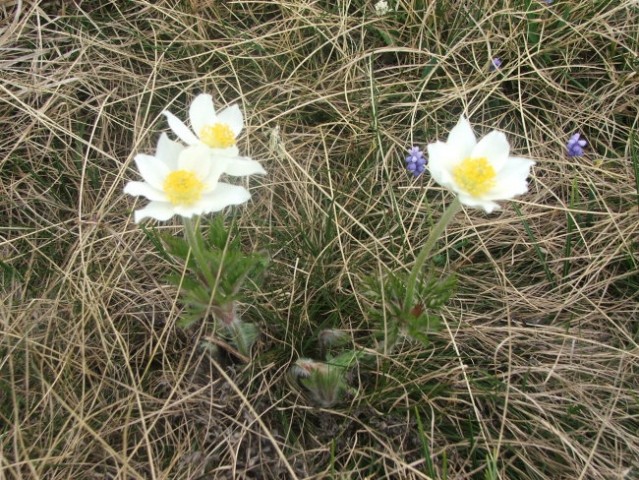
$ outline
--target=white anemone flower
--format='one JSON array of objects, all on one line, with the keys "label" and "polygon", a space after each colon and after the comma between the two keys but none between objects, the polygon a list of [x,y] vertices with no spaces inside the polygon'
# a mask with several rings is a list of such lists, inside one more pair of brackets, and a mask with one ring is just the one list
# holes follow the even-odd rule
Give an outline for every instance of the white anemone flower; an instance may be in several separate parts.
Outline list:
[{"label": "white anemone flower", "polygon": [[238,105],[232,105],[216,114],[211,94],[200,94],[192,102],[189,111],[190,122],[194,132],[190,129],[178,118],[167,110],[163,112],[167,118],[169,125],[175,134],[188,145],[192,146],[199,145],[207,147],[210,151],[210,158],[215,161],[222,157],[232,161],[226,162],[224,173],[235,176],[241,176],[266,173],[260,163],[248,157],[240,156],[236,143],[236,139],[243,129],[243,115]]},{"label": "white anemone flower", "polygon": [[220,182],[219,178],[224,172],[225,162],[202,161],[210,155],[208,149],[199,145],[188,147],[170,140],[165,133],[159,139],[155,156],[140,154],[136,155],[135,162],[144,181],[131,181],[124,187],[124,192],[131,195],[146,197],[150,202],[146,207],[135,211],[135,222],[139,223],[143,218],[152,218],[162,221],[166,221],[176,214],[188,218],[197,215],[218,211],[228,206],[242,204],[250,199],[250,193],[243,187]]},{"label": "white anemone flower", "polygon": [[527,178],[535,162],[528,159],[510,156],[510,147],[504,132],[492,131],[478,142],[467,119],[462,115],[457,124],[451,131],[446,142],[438,141],[428,145],[428,168],[433,179],[439,184],[457,194],[460,202],[466,206],[484,209],[488,214],[500,207],[495,201],[511,199],[528,191]]}]

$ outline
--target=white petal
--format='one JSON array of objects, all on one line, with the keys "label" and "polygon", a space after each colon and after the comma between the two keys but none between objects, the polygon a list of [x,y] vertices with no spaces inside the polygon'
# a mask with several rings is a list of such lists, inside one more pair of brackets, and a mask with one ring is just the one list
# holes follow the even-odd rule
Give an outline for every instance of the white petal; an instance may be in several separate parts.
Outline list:
[{"label": "white petal", "polygon": [[508,159],[510,148],[509,144],[504,133],[496,131],[492,131],[480,140],[472,151],[471,158],[486,158],[495,170],[495,172],[499,172],[503,167]]},{"label": "white petal", "polygon": [[173,208],[175,209],[175,213],[183,217],[187,218],[191,218],[196,215],[200,215],[204,213],[209,213],[204,210],[201,201],[191,205],[175,205]]},{"label": "white petal", "polygon": [[438,141],[427,146],[428,158],[428,166],[429,172],[434,180],[443,187],[451,189],[453,186],[450,172],[453,166],[462,160],[455,157],[460,153],[455,149],[451,148],[445,143]]},{"label": "white petal", "polygon": [[183,151],[178,160],[179,169],[194,172],[198,179],[206,184],[205,192],[213,190],[220,177],[225,171],[228,161],[227,157],[217,157],[213,156],[210,149],[202,144],[197,146],[189,147]]},{"label": "white petal", "polygon": [[176,213],[185,216],[191,216],[195,214],[202,214],[220,211],[227,206],[243,204],[250,199],[251,195],[244,187],[232,185],[224,183],[218,183],[214,191],[205,195],[197,202],[190,206],[175,206]]},{"label": "white petal", "polygon": [[225,157],[219,157],[211,156],[209,163],[209,168],[208,177],[201,179],[206,185],[204,191],[204,195],[214,191],[217,187],[220,178],[225,172],[229,160]]},{"label": "white petal", "polygon": [[188,147],[182,151],[178,159],[178,168],[181,170],[186,170],[195,173],[198,179],[202,180],[208,177],[212,165],[211,158],[210,149],[202,144]]},{"label": "white petal", "polygon": [[205,190],[205,192],[211,192],[219,180],[219,179],[225,172],[228,165],[227,159],[223,158],[212,158],[209,172],[208,177],[204,180],[209,186]]},{"label": "white petal", "polygon": [[231,129],[237,138],[243,128],[243,115],[238,105],[234,104],[220,112],[217,117],[217,121],[221,123],[227,124]]},{"label": "white petal", "polygon": [[215,205],[217,209],[221,209],[226,206],[237,205],[247,202],[251,197],[251,195],[247,189],[241,186],[238,186],[225,183],[218,183],[217,188],[211,193],[203,197],[202,201],[207,203],[210,209]]},{"label": "white petal", "polygon": [[124,188],[124,193],[135,196],[143,196],[150,200],[158,201],[162,201],[166,202],[168,199],[165,194],[161,191],[153,187],[149,184],[145,182],[132,181],[128,182]]},{"label": "white petal", "polygon": [[199,143],[198,139],[181,120],[179,120],[176,116],[165,110],[163,113],[167,118],[170,127],[173,131],[181,140],[190,145],[194,145]]},{"label": "white petal", "polygon": [[476,208],[480,208],[484,209],[487,213],[491,213],[495,210],[500,208],[498,204],[492,201],[488,200],[480,199],[463,194],[459,194],[459,199],[462,204],[471,207]]},{"label": "white petal", "polygon": [[176,213],[173,209],[171,204],[166,202],[158,202],[152,201],[147,206],[142,209],[135,211],[134,217],[135,223],[138,223],[145,218],[152,218],[161,221],[165,221],[171,218]]},{"label": "white petal", "polygon": [[510,199],[517,195],[525,194],[528,190],[527,177],[529,176],[531,167],[536,164],[533,160],[517,157],[509,157],[502,169],[498,172],[495,187],[482,197],[487,200]]},{"label": "white petal", "polygon": [[212,147],[211,152],[214,157],[218,157],[221,156],[234,158],[239,156],[239,150],[236,145],[231,147],[223,148],[213,148]]},{"label": "white petal", "polygon": [[169,168],[161,161],[155,157],[143,154],[137,154],[134,159],[141,176],[144,180],[146,182],[156,189],[161,190],[165,179],[169,172]]},{"label": "white petal", "polygon": [[459,153],[462,159],[470,156],[477,142],[469,122],[466,118],[462,115],[456,125],[449,134],[447,141],[447,145],[455,148]]},{"label": "white petal", "polygon": [[162,133],[159,138],[156,150],[156,158],[164,163],[171,170],[177,169],[177,159],[181,151],[185,148],[181,143],[170,140],[166,133]]},{"label": "white petal", "polygon": [[256,174],[266,174],[266,172],[260,163],[248,157],[237,157],[228,159],[226,167],[224,169],[224,173],[234,176],[246,176]]},{"label": "white petal", "polygon": [[200,94],[192,102],[189,110],[189,114],[191,125],[196,135],[198,136],[204,126],[212,124],[216,121],[216,116],[212,96],[208,94]]}]

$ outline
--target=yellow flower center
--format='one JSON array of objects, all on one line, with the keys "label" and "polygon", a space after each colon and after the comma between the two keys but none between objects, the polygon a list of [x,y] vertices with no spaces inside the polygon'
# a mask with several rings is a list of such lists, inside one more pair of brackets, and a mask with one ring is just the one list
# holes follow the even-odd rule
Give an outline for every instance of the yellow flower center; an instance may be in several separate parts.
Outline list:
[{"label": "yellow flower center", "polygon": [[191,205],[200,199],[205,186],[203,182],[199,180],[193,172],[185,170],[178,170],[170,173],[165,180],[163,185],[163,189],[170,201],[174,205]]},{"label": "yellow flower center", "polygon": [[459,188],[474,197],[478,197],[484,195],[495,186],[495,182],[496,174],[494,169],[485,157],[478,158],[466,158],[460,164],[453,168],[452,174],[455,181]]},{"label": "yellow flower center", "polygon": [[199,133],[199,138],[207,145],[212,148],[227,148],[235,145],[235,136],[229,125],[222,123],[216,123],[211,125],[207,125],[202,128]]}]

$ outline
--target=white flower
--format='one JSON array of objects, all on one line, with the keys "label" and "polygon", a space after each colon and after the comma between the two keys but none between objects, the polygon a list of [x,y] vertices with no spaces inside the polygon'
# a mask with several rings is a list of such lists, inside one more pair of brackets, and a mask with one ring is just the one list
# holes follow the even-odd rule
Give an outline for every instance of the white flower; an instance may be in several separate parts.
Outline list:
[{"label": "white flower", "polygon": [[224,172],[226,165],[225,161],[207,161],[210,154],[208,148],[198,145],[186,147],[179,143],[170,140],[164,133],[159,139],[155,156],[140,154],[136,155],[135,162],[144,181],[131,181],[124,187],[124,192],[131,195],[143,196],[151,201],[146,207],[135,211],[135,222],[139,223],[142,219],[149,217],[162,221],[166,221],[176,214],[188,218],[197,215],[218,211],[228,206],[241,204],[249,200],[251,195],[244,187],[219,182],[219,178]]},{"label": "white flower", "polygon": [[189,111],[190,122],[195,133],[188,128],[182,121],[168,111],[163,112],[167,118],[169,125],[175,134],[187,144],[191,146],[200,145],[208,148],[210,152],[210,158],[214,161],[222,157],[233,160],[227,162],[224,172],[230,175],[241,176],[266,173],[260,163],[248,157],[239,156],[239,151],[236,145],[236,139],[243,128],[243,115],[238,105],[233,105],[216,114],[211,95],[205,94],[199,94],[192,102]]},{"label": "white flower", "polygon": [[510,147],[504,132],[492,131],[478,142],[467,119],[462,115],[457,124],[450,133],[446,143],[438,141],[428,145],[428,161],[430,174],[437,183],[457,194],[461,203],[468,206],[483,208],[488,214],[500,206],[494,201],[509,199],[528,192],[527,178],[534,161],[518,157],[509,157]]},{"label": "white flower", "polygon": [[375,5],[376,15],[380,16],[384,15],[390,11],[392,11],[387,1],[383,0],[379,0]]}]

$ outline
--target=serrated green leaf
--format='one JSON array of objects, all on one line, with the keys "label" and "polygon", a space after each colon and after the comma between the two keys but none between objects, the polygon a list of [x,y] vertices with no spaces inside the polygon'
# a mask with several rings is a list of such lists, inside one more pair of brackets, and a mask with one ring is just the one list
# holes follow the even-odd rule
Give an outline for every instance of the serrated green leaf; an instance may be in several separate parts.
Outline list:
[{"label": "serrated green leaf", "polygon": [[225,249],[228,239],[229,235],[224,226],[224,222],[222,216],[215,216],[209,225],[207,242],[209,247],[217,249],[221,251]]},{"label": "serrated green leaf", "polygon": [[190,247],[186,241],[182,238],[167,234],[158,234],[160,237],[165,247],[167,252],[171,255],[179,258],[185,261],[189,256]]},{"label": "serrated green leaf", "polygon": [[197,312],[192,312],[188,309],[185,310],[179,318],[176,323],[178,327],[187,328],[194,324],[202,319],[201,313]]},{"label": "serrated green leaf", "polygon": [[345,352],[344,352],[337,356],[330,359],[329,364],[332,367],[338,367],[343,369],[347,369],[351,367],[358,360],[366,354],[361,351],[350,350]]},{"label": "serrated green leaf", "polygon": [[148,229],[143,223],[139,226],[146,237],[152,244],[157,252],[166,260],[170,262],[173,260],[170,255],[166,250],[161,240],[161,235],[154,229]]},{"label": "serrated green leaf", "polygon": [[182,274],[182,272],[178,273],[177,272],[169,274],[165,277],[168,282],[182,289],[182,291],[186,291],[194,289],[198,287],[200,283],[197,279],[192,277],[188,274]]},{"label": "serrated green leaf", "polygon": [[408,333],[411,337],[421,342],[426,346],[430,341],[429,334],[435,333],[441,330],[441,326],[442,322],[440,317],[426,314],[421,315],[407,320]]}]

